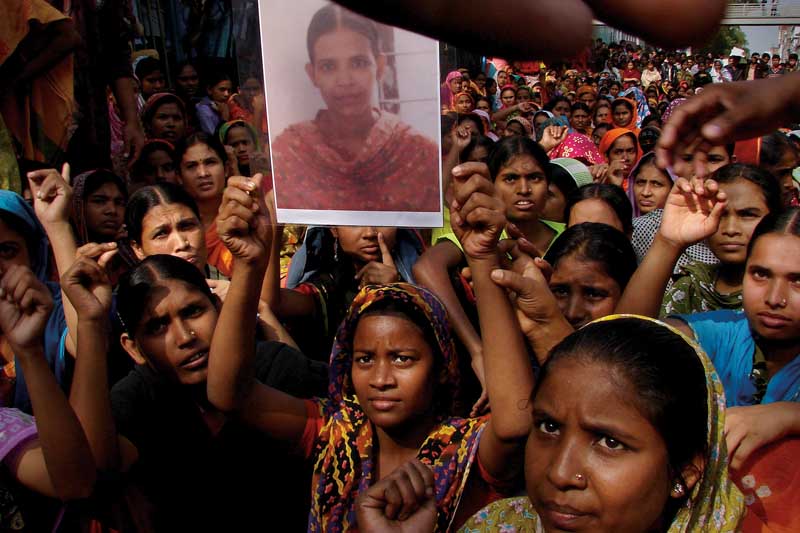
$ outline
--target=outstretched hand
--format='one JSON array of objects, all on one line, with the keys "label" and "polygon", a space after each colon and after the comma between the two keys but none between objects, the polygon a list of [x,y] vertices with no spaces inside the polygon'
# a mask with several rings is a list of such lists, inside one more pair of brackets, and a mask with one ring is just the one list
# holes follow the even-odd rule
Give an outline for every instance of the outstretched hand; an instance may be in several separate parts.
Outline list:
[{"label": "outstretched hand", "polygon": [[451,205],[451,226],[468,259],[488,259],[497,257],[497,244],[506,225],[505,208],[503,202],[495,196],[494,186],[490,179],[488,165],[481,163],[466,163],[453,168],[453,201]]},{"label": "outstretched hand", "polygon": [[15,355],[21,356],[38,348],[43,350],[43,333],[53,307],[53,301],[49,290],[34,274],[28,267],[19,265],[11,265],[0,277],[0,329],[4,338],[10,345]]},{"label": "outstretched hand", "polygon": [[656,147],[657,162],[663,169],[675,163],[675,154],[690,152],[694,154],[694,174],[699,178],[704,178],[707,172],[707,154],[712,147],[755,137],[769,133],[785,122],[794,121],[790,116],[795,107],[797,87],[800,82],[800,73],[793,73],[777,78],[711,85],[676,108],[665,125]]},{"label": "outstretched hand", "polygon": [[704,183],[700,180],[694,180],[693,184],[683,178],[678,178],[667,199],[664,209],[659,235],[674,245],[683,248],[709,237],[717,231],[722,213],[726,203],[726,196],[715,181],[709,179]]},{"label": "outstretched hand", "polygon": [[437,514],[435,498],[435,489],[433,472],[418,460],[414,459],[404,464],[362,493],[356,501],[356,511],[359,530],[366,533],[379,533],[386,532],[409,533],[430,532],[434,530]]},{"label": "outstretched hand", "polygon": [[256,174],[252,179],[239,176],[229,178],[220,207],[216,223],[219,237],[238,262],[267,264],[273,236],[273,227],[270,220],[270,214],[261,191],[262,174]]},{"label": "outstretched hand", "polygon": [[60,173],[55,169],[46,169],[29,172],[27,176],[34,201],[34,210],[37,217],[43,225],[69,221],[71,209],[72,192],[70,170],[69,164],[65,162]]}]

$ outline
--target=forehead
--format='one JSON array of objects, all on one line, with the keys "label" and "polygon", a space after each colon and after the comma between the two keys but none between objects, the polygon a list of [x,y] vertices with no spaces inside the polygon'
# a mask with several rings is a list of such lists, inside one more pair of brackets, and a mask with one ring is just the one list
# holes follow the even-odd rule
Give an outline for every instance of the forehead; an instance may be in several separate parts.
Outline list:
[{"label": "forehead", "polygon": [[[362,55],[372,55],[370,43],[366,36],[346,28],[338,28],[333,31],[321,35],[316,41],[313,47],[314,57],[314,62],[329,60]],[[461,80],[460,76],[450,81]]]},{"label": "forehead", "polygon": [[778,274],[792,274],[797,275],[800,271],[800,264],[797,259],[800,255],[800,237],[788,234],[769,233],[758,238],[754,244],[748,260],[749,265],[755,264],[759,266],[766,267]]},{"label": "forehead", "polygon": [[384,344],[395,348],[403,346],[420,349],[428,353],[432,352],[422,329],[408,317],[402,313],[393,311],[387,312],[377,311],[376,314],[368,314],[359,318],[354,335],[353,344],[355,350],[377,344]]},{"label": "forehead", "polygon": [[229,143],[243,140],[252,141],[252,137],[247,129],[243,127],[235,127],[230,129],[227,136],[227,140]]},{"label": "forehead", "polygon": [[533,405],[535,409],[544,409],[558,417],[567,420],[574,418],[580,421],[591,421],[595,424],[606,424],[623,429],[628,433],[641,437],[664,442],[655,428],[639,409],[635,399],[639,396],[630,380],[618,370],[600,362],[575,358],[557,360],[548,370],[534,400]]},{"label": "forehead", "polygon": [[183,157],[183,161],[199,160],[212,157],[218,159],[219,157],[217,153],[209,146],[203,143],[199,143],[193,145],[186,150]]},{"label": "forehead", "polygon": [[[501,169],[501,172],[511,172],[519,174],[529,174],[537,172],[543,172],[541,167],[534,157],[528,154],[521,154],[513,157],[505,163]],[[515,121],[512,125],[516,124],[522,128],[522,125]]]},{"label": "forehead", "polygon": [[168,152],[163,149],[157,149],[148,154],[147,159],[148,162],[153,165],[158,164],[162,164],[166,162],[171,162],[172,160]]},{"label": "forehead", "polygon": [[180,108],[177,103],[171,102],[167,102],[160,105],[156,110],[156,114],[173,114],[171,115],[177,114],[182,115]]},{"label": "forehead", "polygon": [[91,196],[95,195],[116,196],[121,196],[122,192],[117,184],[109,181],[104,183],[95,189],[90,195]]},{"label": "forehead", "polygon": [[550,284],[575,283],[590,285],[599,285],[612,284],[616,285],[616,282],[609,276],[604,267],[600,262],[584,257],[576,251],[562,257],[554,266]]},{"label": "forehead", "polygon": [[155,316],[162,316],[171,314],[198,300],[207,300],[204,294],[196,288],[183,281],[171,279],[172,280],[161,280],[149,290],[143,309],[143,318],[149,318]]},{"label": "forehead", "polygon": [[635,144],[634,141],[629,134],[624,134],[615,140],[612,144],[611,149],[628,149],[635,148]]},{"label": "forehead", "polygon": [[652,180],[656,180],[667,183],[670,182],[669,178],[664,172],[659,169],[653,163],[649,163],[641,167],[637,175],[637,179]]},{"label": "forehead", "polygon": [[741,209],[751,207],[755,207],[763,209],[767,209],[767,207],[763,191],[761,187],[743,178],[739,178],[731,182],[719,184],[720,189],[725,192],[728,198],[727,204],[728,209]]},{"label": "forehead", "polygon": [[194,212],[187,206],[177,203],[161,204],[151,207],[143,218],[142,223],[143,228],[153,227],[167,223],[187,218],[196,218]]}]

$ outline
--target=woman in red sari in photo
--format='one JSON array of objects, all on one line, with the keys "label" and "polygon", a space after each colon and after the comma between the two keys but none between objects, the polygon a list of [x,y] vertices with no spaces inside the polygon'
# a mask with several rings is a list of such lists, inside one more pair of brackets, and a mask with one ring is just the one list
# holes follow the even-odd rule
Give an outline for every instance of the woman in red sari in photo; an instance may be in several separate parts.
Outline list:
[{"label": "woman in red sari in photo", "polygon": [[278,207],[292,209],[371,211],[414,211],[437,212],[440,208],[438,145],[393,115],[372,106],[375,87],[386,69],[386,58],[379,50],[377,26],[371,21],[332,4],[317,11],[309,25],[307,38],[310,61],[305,69],[314,86],[318,88],[326,105],[313,120],[288,126],[274,141],[272,155]]}]

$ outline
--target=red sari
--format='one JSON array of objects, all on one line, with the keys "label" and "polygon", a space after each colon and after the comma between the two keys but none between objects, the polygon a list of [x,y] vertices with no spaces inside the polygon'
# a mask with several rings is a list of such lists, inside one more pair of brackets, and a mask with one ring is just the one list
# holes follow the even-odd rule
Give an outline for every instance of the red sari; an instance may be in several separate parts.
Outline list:
[{"label": "red sari", "polygon": [[327,143],[320,127],[320,119],[327,111],[321,110],[315,120],[292,125],[285,129],[273,143],[272,159],[277,203],[279,208],[325,210],[438,212],[441,204],[439,173],[439,152],[436,144],[391,114],[380,112],[359,152],[352,158],[346,157]]}]

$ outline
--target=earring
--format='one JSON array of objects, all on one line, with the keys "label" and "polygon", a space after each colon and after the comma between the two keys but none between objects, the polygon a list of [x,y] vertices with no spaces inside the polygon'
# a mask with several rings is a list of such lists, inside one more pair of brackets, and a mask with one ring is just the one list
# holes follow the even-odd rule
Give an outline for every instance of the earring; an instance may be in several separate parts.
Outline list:
[{"label": "earring", "polygon": [[338,237],[336,237],[334,243],[334,261],[338,261],[338,251],[339,247],[338,242]]},{"label": "earring", "polygon": [[683,497],[685,493],[685,489],[684,485],[680,482],[676,482],[674,486],[673,485],[672,493],[677,497]]}]

